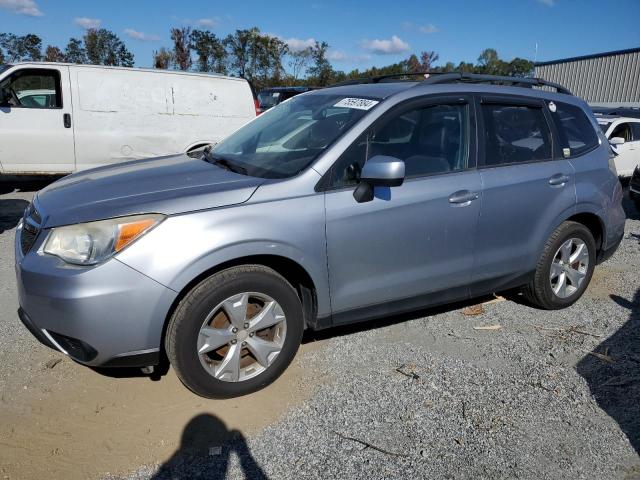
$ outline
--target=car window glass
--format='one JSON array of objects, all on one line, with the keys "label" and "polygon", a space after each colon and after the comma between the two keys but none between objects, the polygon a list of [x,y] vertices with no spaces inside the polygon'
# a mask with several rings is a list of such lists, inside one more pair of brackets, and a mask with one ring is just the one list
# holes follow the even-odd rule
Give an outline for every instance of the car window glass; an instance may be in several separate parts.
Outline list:
[{"label": "car window glass", "polygon": [[637,142],[640,141],[640,122],[634,122],[629,125],[631,125],[632,135],[633,141]]},{"label": "car window glass", "polygon": [[393,116],[372,131],[363,135],[347,149],[332,168],[330,184],[335,188],[354,185],[358,182],[360,172],[366,160],[377,155],[391,156],[405,161],[406,178],[463,170],[466,166],[468,154],[468,105],[434,105],[413,109]]},{"label": "car window glass", "polygon": [[[561,149],[569,148],[570,156],[576,156],[590,150],[598,145],[598,137],[590,121],[582,109],[576,106],[560,102],[555,102],[556,107],[552,114],[559,131]],[[604,129],[606,133],[606,125]]]},{"label": "car window glass", "polygon": [[6,103],[12,107],[35,108],[42,109],[59,108],[63,105],[60,93],[60,83],[58,71],[53,70],[20,70],[15,73],[3,81],[0,86],[4,93]]},{"label": "car window glass", "polygon": [[627,142],[632,141],[632,132],[629,123],[623,122],[616,126],[612,132],[609,138],[619,137],[623,138]]},{"label": "car window glass", "polygon": [[484,131],[485,145],[485,165],[490,166],[528,162],[552,158],[551,138],[547,123],[541,108],[522,106],[491,104],[483,104],[482,109],[485,127]]}]

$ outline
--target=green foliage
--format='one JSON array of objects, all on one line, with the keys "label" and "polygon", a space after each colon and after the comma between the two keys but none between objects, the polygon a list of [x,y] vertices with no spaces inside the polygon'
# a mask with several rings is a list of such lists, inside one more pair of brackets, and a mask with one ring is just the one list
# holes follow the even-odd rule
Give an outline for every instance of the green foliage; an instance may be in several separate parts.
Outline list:
[{"label": "green foliage", "polygon": [[308,74],[313,83],[318,86],[325,86],[335,80],[335,73],[330,63],[327,58],[327,51],[329,47],[328,42],[318,42],[316,41],[310,52],[312,65],[308,70]]},{"label": "green foliage", "polygon": [[0,51],[6,62],[33,61],[38,61],[42,59],[41,51],[42,41],[37,35],[29,34],[20,37],[10,33],[0,33]]},{"label": "green foliage", "polygon": [[118,66],[132,67],[134,64],[134,58],[132,53],[128,51],[124,43],[111,31],[104,29],[88,29],[84,37],[84,46],[88,62],[95,65]]},{"label": "green foliage", "polygon": [[64,56],[66,62],[80,64],[84,64],[88,63],[86,52],[82,40],[77,38],[70,38],[70,39],[65,49]]},{"label": "green foliage", "polygon": [[227,52],[222,40],[218,38],[215,34],[209,31],[194,30],[190,35],[191,48],[194,50],[197,56],[197,62],[198,70],[204,72],[213,72],[223,74],[227,74]]}]

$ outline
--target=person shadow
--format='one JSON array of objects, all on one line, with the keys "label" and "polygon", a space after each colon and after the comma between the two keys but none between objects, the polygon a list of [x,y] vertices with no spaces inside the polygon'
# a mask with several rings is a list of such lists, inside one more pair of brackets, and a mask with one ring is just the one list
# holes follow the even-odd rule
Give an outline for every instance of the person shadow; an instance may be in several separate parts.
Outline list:
[{"label": "person shadow", "polygon": [[253,457],[242,433],[236,430],[229,430],[221,419],[211,414],[199,414],[191,419],[185,427],[182,434],[180,447],[158,470],[151,478],[157,480],[198,479],[221,480],[226,478],[230,456],[232,452],[238,456],[241,468],[246,478],[251,479],[269,480],[266,475]]},{"label": "person shadow", "polygon": [[576,367],[577,371],[588,383],[591,393],[601,409],[616,421],[637,453],[640,454],[640,288],[631,301],[611,293],[610,298],[628,311],[628,318],[625,324],[611,336],[599,344],[594,350],[579,361]]}]

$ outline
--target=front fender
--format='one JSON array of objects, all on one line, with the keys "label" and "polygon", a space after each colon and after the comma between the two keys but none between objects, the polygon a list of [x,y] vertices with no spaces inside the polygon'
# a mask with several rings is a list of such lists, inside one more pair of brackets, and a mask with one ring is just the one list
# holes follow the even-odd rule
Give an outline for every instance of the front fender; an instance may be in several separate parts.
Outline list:
[{"label": "front fender", "polygon": [[328,315],[330,311],[328,278],[326,262],[326,245],[324,227],[324,205],[322,194],[254,204],[247,204],[169,217],[160,225],[117,256],[119,260],[178,293],[194,279],[221,264],[247,256],[264,255],[280,256],[295,262],[306,271],[316,287],[318,306],[318,315]]}]

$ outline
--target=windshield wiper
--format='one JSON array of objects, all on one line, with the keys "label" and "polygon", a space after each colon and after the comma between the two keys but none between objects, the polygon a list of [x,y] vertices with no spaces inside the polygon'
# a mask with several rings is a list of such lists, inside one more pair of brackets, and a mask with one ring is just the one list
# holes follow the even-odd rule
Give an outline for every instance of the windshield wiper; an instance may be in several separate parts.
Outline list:
[{"label": "windshield wiper", "polygon": [[235,163],[229,161],[228,159],[217,156],[211,153],[211,148],[204,148],[204,156],[206,160],[210,163],[214,164],[232,172],[237,173],[244,175],[247,175],[247,169]]}]

